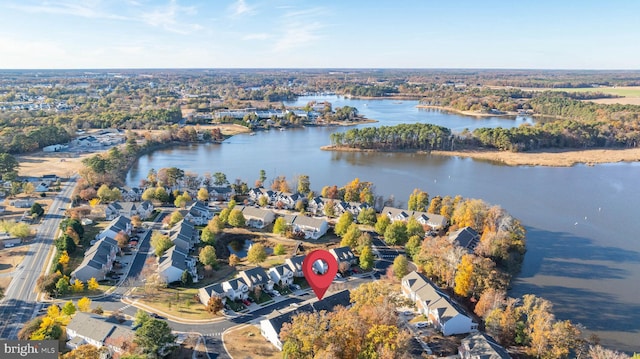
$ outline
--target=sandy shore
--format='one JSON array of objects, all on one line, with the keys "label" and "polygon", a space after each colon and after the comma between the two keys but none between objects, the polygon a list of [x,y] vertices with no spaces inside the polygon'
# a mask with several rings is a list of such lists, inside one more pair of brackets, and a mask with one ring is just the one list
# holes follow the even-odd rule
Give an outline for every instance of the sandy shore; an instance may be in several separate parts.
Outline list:
[{"label": "sandy shore", "polygon": [[511,117],[519,115],[517,112],[508,112],[501,114],[496,114],[486,113],[474,111],[461,111],[451,107],[442,106],[424,105],[417,105],[416,108],[433,109],[460,114],[468,116],[481,117]]},{"label": "sandy shore", "polygon": [[[567,167],[579,164],[585,164],[590,165],[604,163],[627,162],[636,162],[640,161],[640,148],[634,148],[632,149],[594,149],[575,151],[577,150],[553,150],[533,152],[515,152],[488,150],[440,151],[432,151],[431,154],[438,155],[471,158],[493,161],[511,166],[534,166]],[[331,146],[322,146],[323,150],[355,152],[374,152],[371,150],[361,150],[350,148],[338,148]]]}]

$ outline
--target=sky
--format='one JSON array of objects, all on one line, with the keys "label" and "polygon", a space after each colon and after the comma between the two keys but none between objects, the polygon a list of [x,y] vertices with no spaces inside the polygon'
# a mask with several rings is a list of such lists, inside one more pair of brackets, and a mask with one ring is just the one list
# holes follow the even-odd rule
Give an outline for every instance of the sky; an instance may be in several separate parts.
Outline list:
[{"label": "sky", "polygon": [[0,0],[0,69],[177,68],[470,68],[549,69],[640,69],[640,0],[609,0],[605,1],[491,0],[325,0],[319,1],[295,0]]}]

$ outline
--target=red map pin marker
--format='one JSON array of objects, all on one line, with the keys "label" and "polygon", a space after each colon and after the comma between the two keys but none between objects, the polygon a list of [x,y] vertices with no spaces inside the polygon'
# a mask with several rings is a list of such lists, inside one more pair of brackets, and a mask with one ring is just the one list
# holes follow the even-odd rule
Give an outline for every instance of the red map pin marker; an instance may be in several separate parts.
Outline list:
[{"label": "red map pin marker", "polygon": [[308,254],[303,261],[302,268],[303,274],[315,293],[318,299],[322,299],[328,288],[331,284],[338,270],[338,263],[332,254],[325,250],[315,250]]}]

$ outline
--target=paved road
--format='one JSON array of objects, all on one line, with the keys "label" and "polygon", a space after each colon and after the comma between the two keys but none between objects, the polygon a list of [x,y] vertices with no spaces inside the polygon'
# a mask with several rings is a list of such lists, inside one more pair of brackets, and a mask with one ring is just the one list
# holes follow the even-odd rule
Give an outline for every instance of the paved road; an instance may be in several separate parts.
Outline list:
[{"label": "paved road", "polygon": [[37,228],[37,235],[31,244],[23,246],[27,252],[22,262],[14,273],[13,279],[5,292],[5,297],[0,304],[0,339],[16,339],[18,332],[24,324],[33,318],[37,305],[37,294],[35,290],[37,279],[41,274],[46,264],[45,262],[52,245],[61,220],[64,218],[63,210],[69,206],[71,195],[76,184],[76,178],[74,177],[64,183],[59,194],[55,197],[48,211]]}]

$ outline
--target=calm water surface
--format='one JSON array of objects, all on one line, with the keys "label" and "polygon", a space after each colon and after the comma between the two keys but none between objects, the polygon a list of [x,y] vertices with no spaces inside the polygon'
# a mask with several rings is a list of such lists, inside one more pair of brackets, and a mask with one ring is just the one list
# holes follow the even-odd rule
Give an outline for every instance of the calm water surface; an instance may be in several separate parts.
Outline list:
[{"label": "calm water surface", "polygon": [[[158,151],[140,158],[128,175],[128,184],[137,185],[150,169],[174,166],[202,174],[220,171],[226,173],[229,179],[241,178],[251,185],[258,177],[260,168],[266,170],[269,180],[280,174],[291,180],[301,174],[309,175],[313,189],[318,190],[325,185],[343,185],[356,177],[376,184],[376,193],[386,197],[392,195],[404,205],[413,188],[425,189],[431,195],[458,195],[481,199],[501,206],[523,222],[527,228],[528,250],[521,275],[516,280],[510,294],[515,296],[530,293],[545,297],[554,303],[557,317],[581,323],[601,337],[603,344],[625,351],[640,351],[640,222],[638,218],[640,163],[634,163],[588,166],[580,165],[568,168],[530,167],[509,167],[490,162],[463,158],[399,153],[347,153],[320,151],[319,147],[329,143],[329,134],[346,128],[319,128],[310,127],[283,131],[258,132],[255,136],[237,135],[219,145],[210,144],[181,146]],[[366,126],[393,125],[400,123],[427,122],[449,127],[456,131],[481,127],[510,127],[533,122],[530,118],[507,119],[496,117],[478,119],[439,112],[415,109],[416,101],[354,100],[325,96],[336,108],[345,105],[355,106],[363,114],[380,122]],[[315,98],[305,97],[294,104],[303,105]]]}]

